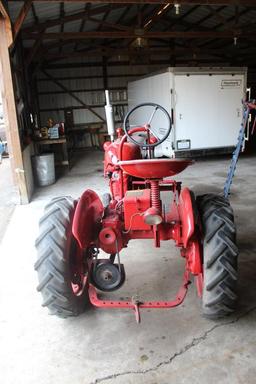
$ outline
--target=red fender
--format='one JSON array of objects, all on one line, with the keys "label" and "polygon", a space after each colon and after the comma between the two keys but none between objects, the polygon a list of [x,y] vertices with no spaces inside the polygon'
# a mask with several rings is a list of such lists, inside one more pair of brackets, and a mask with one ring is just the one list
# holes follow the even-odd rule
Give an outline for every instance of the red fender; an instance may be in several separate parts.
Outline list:
[{"label": "red fender", "polygon": [[[202,282],[202,274],[201,249],[199,241],[195,232],[196,230],[195,213],[193,207],[193,197],[190,192],[188,188],[184,188],[180,195],[179,206],[179,212],[181,220],[182,228],[182,240],[185,250],[185,255],[188,261],[188,267],[191,273],[200,277],[201,280],[197,282]],[[202,291],[199,284],[198,284],[198,292],[200,296]]]},{"label": "red fender", "polygon": [[104,209],[103,205],[98,195],[94,191],[90,190],[86,190],[82,195],[78,202],[74,215],[73,223],[72,228],[72,232],[79,244],[80,248],[85,249],[94,240],[97,235],[99,231],[99,224],[100,224]]},{"label": "red fender", "polygon": [[188,244],[188,242],[190,238],[193,234],[195,229],[195,225],[193,207],[192,203],[191,194],[188,188],[184,188],[181,193],[180,195],[179,204],[178,208],[182,226],[182,241],[184,245],[184,248],[186,248]]}]

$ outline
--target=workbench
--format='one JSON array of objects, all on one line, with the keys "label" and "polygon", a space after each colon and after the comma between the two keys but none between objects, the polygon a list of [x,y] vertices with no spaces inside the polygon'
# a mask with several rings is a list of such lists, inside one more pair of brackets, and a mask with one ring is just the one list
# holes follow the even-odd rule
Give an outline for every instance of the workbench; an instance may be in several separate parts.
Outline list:
[{"label": "workbench", "polygon": [[41,147],[43,147],[51,145],[55,156],[55,166],[69,166],[70,165],[67,147],[67,140],[65,136],[64,136],[57,139],[34,139],[35,148],[36,154],[40,155],[42,153],[46,151]]}]

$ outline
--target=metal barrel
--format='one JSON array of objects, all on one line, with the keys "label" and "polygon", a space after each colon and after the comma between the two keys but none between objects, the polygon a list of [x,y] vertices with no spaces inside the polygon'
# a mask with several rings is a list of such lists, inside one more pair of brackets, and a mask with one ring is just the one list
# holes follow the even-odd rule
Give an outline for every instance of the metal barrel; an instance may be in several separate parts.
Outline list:
[{"label": "metal barrel", "polygon": [[52,184],[55,183],[55,173],[54,158],[54,154],[52,153],[49,153],[45,154],[32,156],[32,161],[33,169],[36,180],[37,185],[41,187],[42,186],[47,186]]}]

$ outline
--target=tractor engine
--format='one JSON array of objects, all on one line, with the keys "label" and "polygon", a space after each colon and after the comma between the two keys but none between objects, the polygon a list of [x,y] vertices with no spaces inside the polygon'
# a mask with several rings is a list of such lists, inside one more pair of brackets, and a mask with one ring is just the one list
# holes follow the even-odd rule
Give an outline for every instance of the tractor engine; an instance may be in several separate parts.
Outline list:
[{"label": "tractor engine", "polygon": [[[104,161],[104,176],[109,179],[110,183],[109,184],[113,200],[119,201],[123,196],[127,190],[130,178],[127,174],[123,174],[118,164],[120,157],[120,142],[122,137],[120,132],[118,139],[113,142],[105,142],[103,147],[105,152]],[[134,144],[129,142],[125,142],[123,146],[123,159],[128,160],[141,159],[141,152],[139,147]]]}]

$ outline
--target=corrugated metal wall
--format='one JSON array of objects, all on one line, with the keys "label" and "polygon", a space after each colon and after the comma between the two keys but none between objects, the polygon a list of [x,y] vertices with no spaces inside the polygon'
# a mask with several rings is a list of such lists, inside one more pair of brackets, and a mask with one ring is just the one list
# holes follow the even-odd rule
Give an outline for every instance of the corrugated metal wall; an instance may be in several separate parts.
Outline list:
[{"label": "corrugated metal wall", "polygon": [[[85,103],[89,105],[104,119],[105,118],[104,107],[105,101],[104,88],[103,71],[102,66],[90,67],[48,69],[47,72],[70,90]],[[63,109],[73,107],[82,108],[74,111],[75,124],[81,124],[99,122],[100,120],[88,110],[84,109],[78,101],[73,98],[70,94],[66,93],[57,85],[52,81],[47,79],[43,73],[39,73],[37,84],[39,100],[41,123],[45,124],[48,118],[51,117],[57,121],[62,121],[64,117]],[[110,66],[107,68],[108,78],[108,89],[115,88],[110,92],[112,102],[115,106],[117,111],[119,106],[123,106],[124,112],[127,110],[127,92],[126,90],[128,81],[133,80],[148,72],[153,71],[152,67],[149,69],[142,66],[131,65],[129,66]],[[118,120],[118,115],[116,112],[116,117]]]}]

